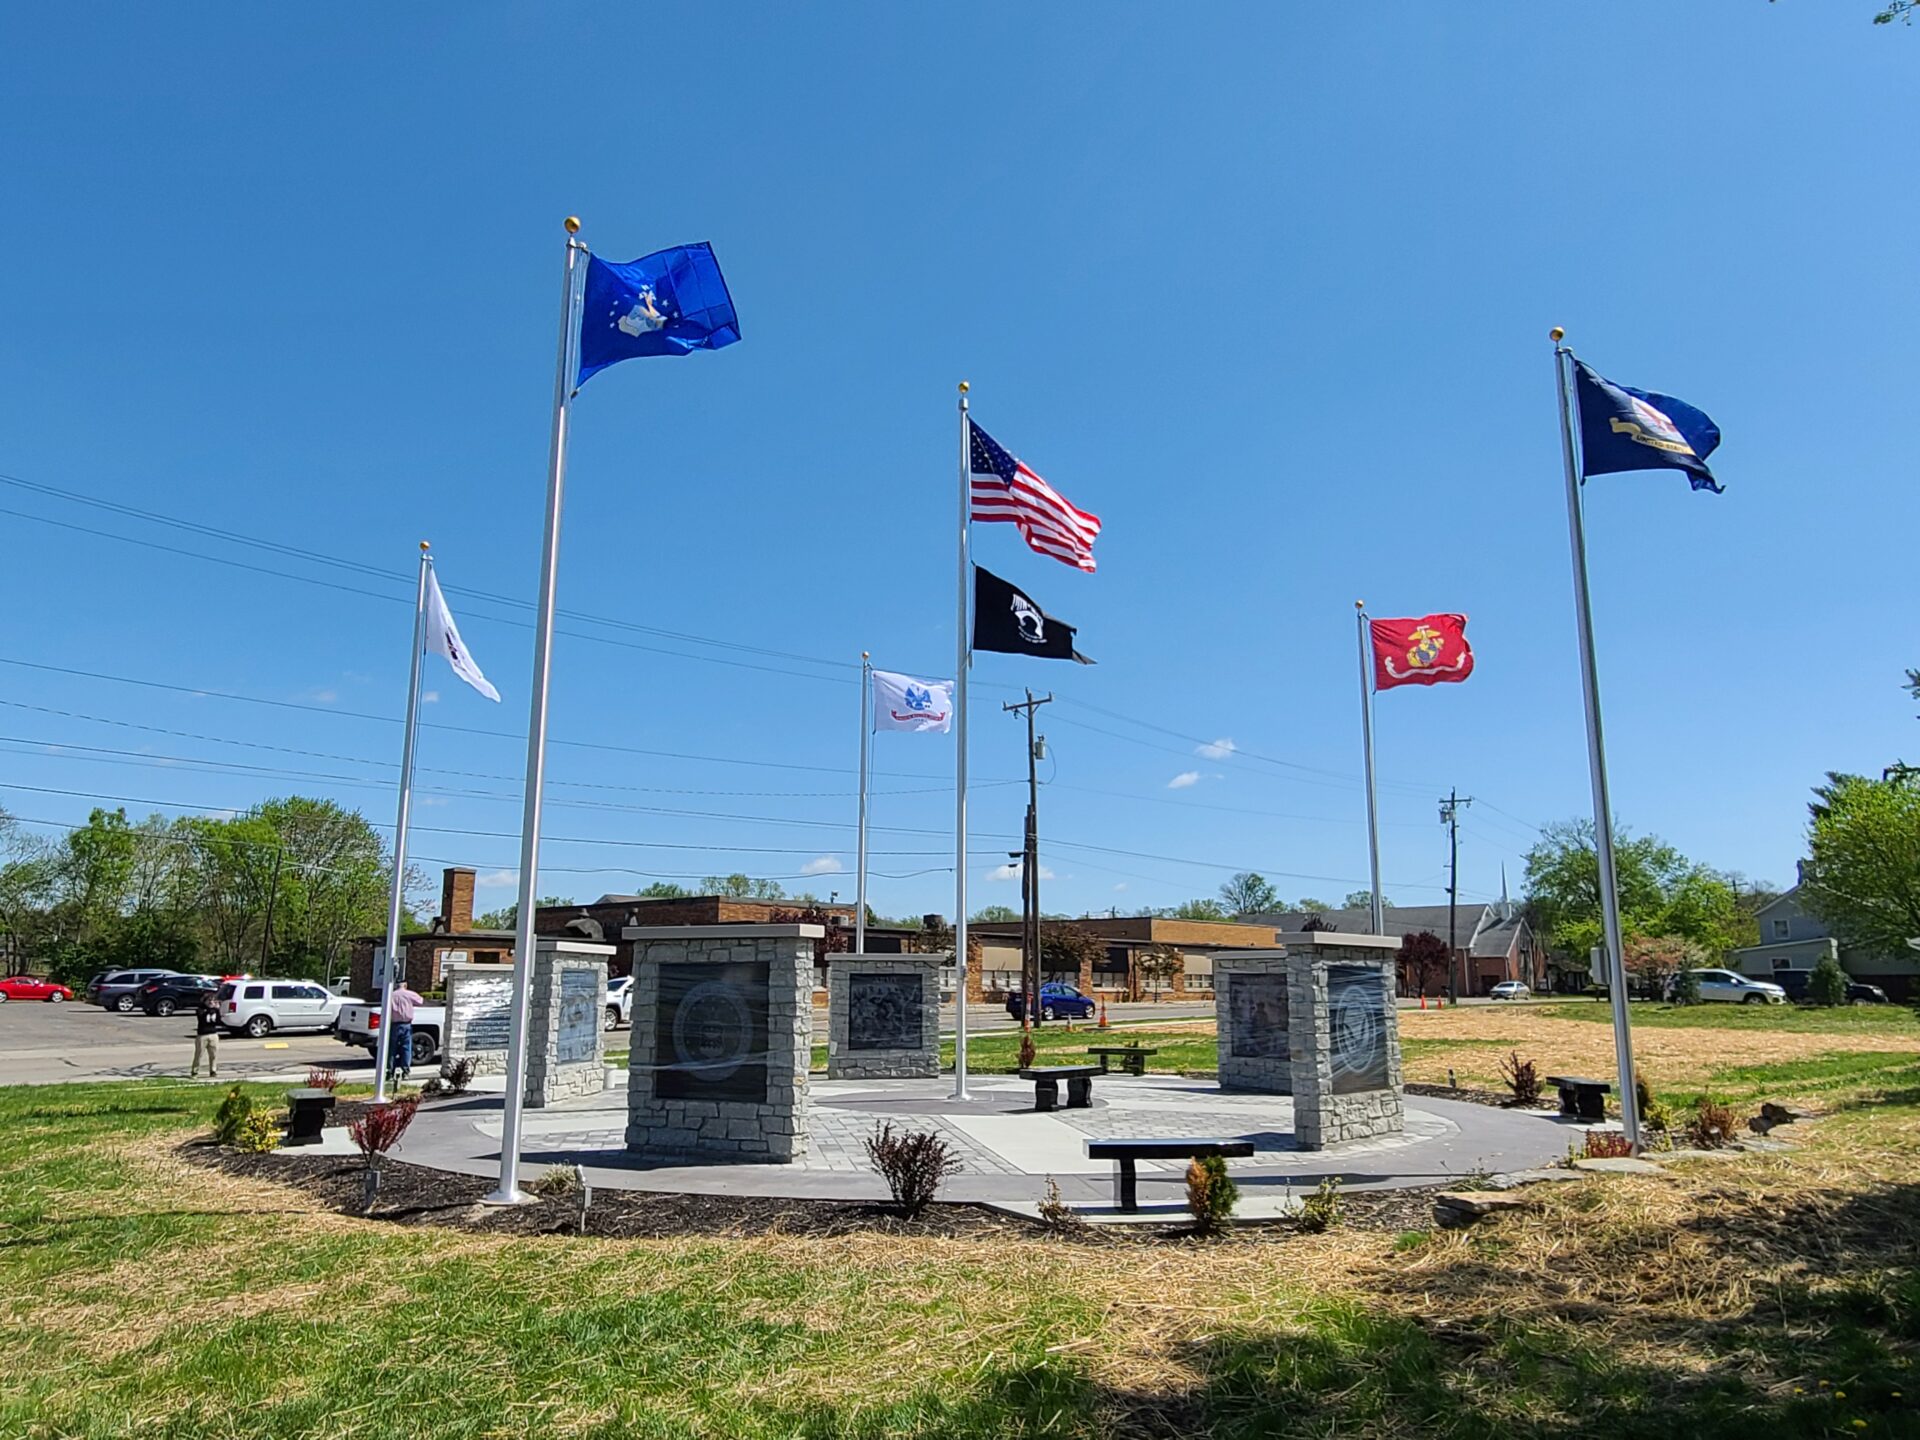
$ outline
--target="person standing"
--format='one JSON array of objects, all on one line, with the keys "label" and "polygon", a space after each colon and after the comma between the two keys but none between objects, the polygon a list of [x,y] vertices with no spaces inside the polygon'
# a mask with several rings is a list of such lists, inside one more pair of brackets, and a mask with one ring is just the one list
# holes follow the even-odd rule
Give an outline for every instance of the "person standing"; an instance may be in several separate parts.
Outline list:
[{"label": "person standing", "polygon": [[423,1001],[423,997],[411,989],[404,980],[398,981],[390,1000],[392,1029],[389,1036],[388,1066],[389,1075],[410,1078],[412,1043],[412,1022],[417,1008]]},{"label": "person standing", "polygon": [[190,1078],[197,1078],[203,1057],[206,1062],[209,1078],[217,1077],[218,1042],[221,1029],[218,994],[210,991],[196,1012],[196,1027],[192,1065],[190,1069]]}]

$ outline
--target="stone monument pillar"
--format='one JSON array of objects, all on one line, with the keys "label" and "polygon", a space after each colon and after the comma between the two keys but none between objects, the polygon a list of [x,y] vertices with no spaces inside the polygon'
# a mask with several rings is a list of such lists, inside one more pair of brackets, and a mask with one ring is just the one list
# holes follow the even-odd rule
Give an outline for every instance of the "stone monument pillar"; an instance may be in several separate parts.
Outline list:
[{"label": "stone monument pillar", "polygon": [[606,1086],[603,1019],[606,1008],[607,964],[617,946],[590,942],[542,939],[536,941],[527,1020],[527,1055],[524,1098],[527,1108],[542,1108],[562,1100],[603,1091]]},{"label": "stone monument pillar", "polygon": [[835,954],[828,957],[829,1034],[828,1079],[927,1078],[939,1075],[940,969],[952,959],[946,954]]},{"label": "stone monument pillar", "polygon": [[1290,966],[1284,949],[1266,949],[1218,953],[1213,958],[1217,1030],[1219,1083],[1223,1089],[1278,1094],[1292,1093],[1291,1018],[1295,1004]]},{"label": "stone monument pillar", "polygon": [[1323,931],[1280,936],[1287,953],[1291,984],[1290,1042],[1296,1138],[1303,1148],[1309,1149],[1402,1132],[1404,1125],[1401,1052],[1395,998],[1398,938]]},{"label": "stone monument pillar", "polygon": [[448,963],[442,968],[445,997],[440,1069],[443,1074],[464,1058],[473,1060],[475,1075],[493,1075],[505,1073],[514,976],[513,967],[504,963]]},{"label": "stone monument pillar", "polygon": [[826,931],[818,924],[737,924],[684,927],[627,926],[621,934],[633,944],[633,1019],[626,1148],[651,1156],[787,1163],[806,1152],[815,947]]}]

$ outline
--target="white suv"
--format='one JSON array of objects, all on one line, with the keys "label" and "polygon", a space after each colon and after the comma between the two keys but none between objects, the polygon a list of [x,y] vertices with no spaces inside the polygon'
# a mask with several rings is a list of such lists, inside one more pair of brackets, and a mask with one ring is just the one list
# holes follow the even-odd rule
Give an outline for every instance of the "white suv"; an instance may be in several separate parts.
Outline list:
[{"label": "white suv", "polygon": [[317,982],[250,978],[223,982],[218,990],[222,1025],[229,1029],[260,1039],[276,1029],[331,1031],[343,1004],[358,1003],[353,997],[335,995]]},{"label": "white suv", "polygon": [[[1699,995],[1701,1001],[1749,1004],[1784,1004],[1787,998],[1785,990],[1780,985],[1753,979],[1729,969],[1697,969],[1689,973],[1698,977]],[[1675,981],[1669,980],[1665,996],[1670,1002],[1673,996]]]}]

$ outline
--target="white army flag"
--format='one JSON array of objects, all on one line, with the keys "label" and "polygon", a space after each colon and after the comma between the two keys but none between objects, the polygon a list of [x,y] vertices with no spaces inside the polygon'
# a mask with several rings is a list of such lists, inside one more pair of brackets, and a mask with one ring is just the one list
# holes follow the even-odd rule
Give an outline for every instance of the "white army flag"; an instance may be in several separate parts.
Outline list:
[{"label": "white army flag", "polygon": [[457,626],[445,602],[435,573],[429,568],[427,579],[426,647],[429,652],[438,654],[447,659],[455,674],[488,699],[499,703],[501,697],[495,687],[487,680],[461,639]]},{"label": "white army flag", "polygon": [[951,730],[953,708],[950,682],[943,680],[921,680],[905,675],[874,669],[872,673],[873,687],[873,730],[947,733]]}]

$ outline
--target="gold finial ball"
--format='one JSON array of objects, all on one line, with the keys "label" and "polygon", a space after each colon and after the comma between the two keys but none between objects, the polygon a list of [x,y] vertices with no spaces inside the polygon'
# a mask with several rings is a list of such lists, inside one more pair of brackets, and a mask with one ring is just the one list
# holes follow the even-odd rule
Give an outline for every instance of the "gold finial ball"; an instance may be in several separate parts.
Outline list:
[{"label": "gold finial ball", "polygon": [[970,387],[967,381],[963,380],[958,383],[958,389],[960,393],[965,394],[969,392]]},{"label": "gold finial ball", "polygon": [[564,227],[570,235],[577,234],[581,227],[581,222],[578,216],[567,216],[564,221]]},{"label": "gold finial ball", "polygon": [[1555,326],[1550,331],[1550,339],[1556,343],[1562,341],[1565,336],[1565,330],[1561,327]]},{"label": "gold finial ball", "polygon": [[1357,600],[1353,603],[1356,610],[1364,610],[1365,603],[1364,600]]},{"label": "gold finial ball", "polygon": [[430,548],[430,542],[423,540],[419,542],[419,547],[422,552],[427,552]]}]

